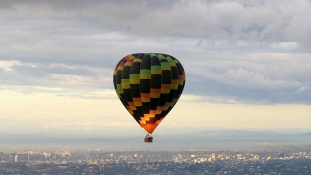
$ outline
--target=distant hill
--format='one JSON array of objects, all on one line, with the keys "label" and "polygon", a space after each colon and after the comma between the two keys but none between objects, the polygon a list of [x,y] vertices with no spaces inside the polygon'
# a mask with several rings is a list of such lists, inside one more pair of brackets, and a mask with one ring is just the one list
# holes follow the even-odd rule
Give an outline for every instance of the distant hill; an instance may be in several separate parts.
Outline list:
[{"label": "distant hill", "polygon": [[207,131],[199,132],[198,135],[203,136],[201,135],[208,136],[249,136],[266,135],[277,135],[277,133],[271,132],[263,132],[255,131],[239,130],[222,130],[220,131]]},{"label": "distant hill", "polygon": [[95,136],[50,135],[46,134],[31,135],[21,134],[0,134],[0,148],[27,148],[31,149],[38,148],[56,147],[59,148],[63,147],[70,148],[97,148],[131,150],[171,150],[200,149],[209,150],[230,149],[252,147],[284,145],[311,145],[311,132],[301,133],[294,133],[288,134],[272,132],[262,131],[232,130],[218,130],[216,131],[206,131],[193,133],[162,135],[154,135],[154,142],[148,145],[143,142],[143,136],[123,136],[117,135],[103,136],[99,135]]},{"label": "distant hill", "polygon": [[306,132],[308,133],[296,134],[302,136],[307,136],[311,137],[311,132]]}]

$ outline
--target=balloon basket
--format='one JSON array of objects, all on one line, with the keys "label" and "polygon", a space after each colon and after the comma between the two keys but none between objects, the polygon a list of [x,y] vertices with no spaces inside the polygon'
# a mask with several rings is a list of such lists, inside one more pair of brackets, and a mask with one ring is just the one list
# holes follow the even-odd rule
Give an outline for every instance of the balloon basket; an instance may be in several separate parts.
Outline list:
[{"label": "balloon basket", "polygon": [[153,139],[154,138],[144,138],[144,142],[151,143],[152,143]]}]

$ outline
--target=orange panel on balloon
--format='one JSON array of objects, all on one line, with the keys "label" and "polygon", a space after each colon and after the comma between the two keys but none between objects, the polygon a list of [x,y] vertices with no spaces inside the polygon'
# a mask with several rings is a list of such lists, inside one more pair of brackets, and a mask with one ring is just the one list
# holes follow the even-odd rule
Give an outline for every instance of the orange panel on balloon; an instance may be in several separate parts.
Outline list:
[{"label": "orange panel on balloon", "polygon": [[163,117],[159,120],[157,120],[155,124],[158,124],[156,125],[160,124],[160,122],[165,118]]},{"label": "orange panel on balloon", "polygon": [[149,134],[152,134],[154,130],[155,130],[158,125],[159,124],[140,124],[140,126],[146,130]]}]

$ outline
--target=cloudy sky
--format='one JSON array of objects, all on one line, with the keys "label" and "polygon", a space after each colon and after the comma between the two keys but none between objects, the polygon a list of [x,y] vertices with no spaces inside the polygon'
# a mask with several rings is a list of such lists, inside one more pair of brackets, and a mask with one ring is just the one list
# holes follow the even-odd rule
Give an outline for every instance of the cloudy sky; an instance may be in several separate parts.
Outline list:
[{"label": "cloudy sky", "polygon": [[298,128],[311,131],[311,9],[311,0],[260,0],[256,1],[242,0],[235,1],[211,0],[168,0],[154,1],[143,0],[121,1],[100,1],[96,0],[84,1],[75,0],[61,1],[23,1],[2,0],[0,6],[0,133],[71,133],[101,135],[108,134],[139,134],[143,131],[127,112],[119,101],[113,87],[112,80],[113,69],[119,60],[128,54],[140,52],[154,52],[165,53],[175,56],[182,64],[186,73],[186,83],[184,93],[175,107],[156,130],[155,134],[194,132],[218,128],[243,129],[287,129]]}]

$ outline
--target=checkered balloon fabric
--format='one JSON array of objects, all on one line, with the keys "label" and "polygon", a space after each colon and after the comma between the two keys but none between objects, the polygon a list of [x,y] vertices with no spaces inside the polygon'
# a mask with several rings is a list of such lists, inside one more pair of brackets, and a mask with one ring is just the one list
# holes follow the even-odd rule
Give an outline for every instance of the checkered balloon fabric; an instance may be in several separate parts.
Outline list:
[{"label": "checkered balloon fabric", "polygon": [[142,127],[149,133],[151,134],[159,124],[175,105],[179,98],[184,88],[185,82],[185,72],[180,62],[172,56],[166,54],[156,53],[137,53],[128,55],[121,59],[115,68],[113,76],[113,81],[116,92],[123,105],[138,123]]}]

